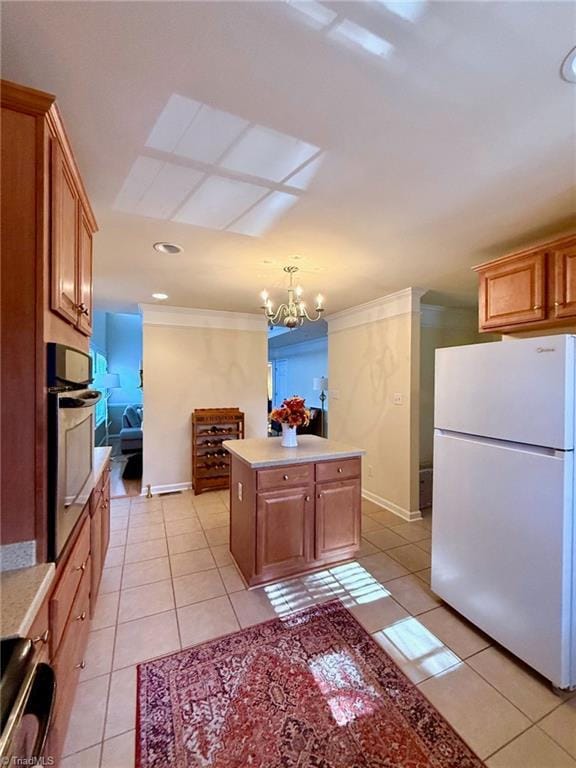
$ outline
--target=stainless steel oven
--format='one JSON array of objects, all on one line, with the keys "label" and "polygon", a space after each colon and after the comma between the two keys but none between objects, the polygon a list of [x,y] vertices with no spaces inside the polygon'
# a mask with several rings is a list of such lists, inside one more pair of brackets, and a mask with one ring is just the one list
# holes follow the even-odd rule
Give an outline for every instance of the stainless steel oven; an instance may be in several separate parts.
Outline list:
[{"label": "stainless steel oven", "polygon": [[87,388],[92,378],[90,357],[81,351],[55,344],[48,344],[48,357],[49,443],[48,448],[49,486],[49,531],[50,553],[52,559],[57,559],[65,545],[89,497],[92,487],[95,418],[94,407],[101,397],[100,392]]},{"label": "stainless steel oven", "polygon": [[54,673],[51,667],[44,663],[38,663],[37,654],[32,640],[20,638],[3,639],[0,646],[0,765],[53,765],[53,758],[45,754],[46,740],[51,721],[56,685]]}]

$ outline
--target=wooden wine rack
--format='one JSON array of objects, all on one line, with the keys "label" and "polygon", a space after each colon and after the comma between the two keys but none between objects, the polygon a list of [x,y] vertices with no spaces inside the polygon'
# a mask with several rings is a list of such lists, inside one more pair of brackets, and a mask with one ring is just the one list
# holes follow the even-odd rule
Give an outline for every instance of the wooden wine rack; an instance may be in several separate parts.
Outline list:
[{"label": "wooden wine rack", "polygon": [[225,489],[230,487],[230,457],[228,453],[222,446],[223,440],[244,439],[244,414],[237,408],[215,408],[213,409],[195,409],[192,415],[192,482],[195,495],[210,490]]}]

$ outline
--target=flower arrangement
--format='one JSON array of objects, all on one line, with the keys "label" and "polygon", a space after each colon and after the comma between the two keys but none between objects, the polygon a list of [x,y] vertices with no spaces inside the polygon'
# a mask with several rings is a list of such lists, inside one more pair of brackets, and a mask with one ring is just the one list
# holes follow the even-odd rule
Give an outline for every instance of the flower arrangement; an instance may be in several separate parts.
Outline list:
[{"label": "flower arrangement", "polygon": [[305,399],[295,395],[295,396],[285,399],[280,407],[272,410],[270,416],[271,420],[285,424],[291,427],[305,426],[309,424],[310,418],[310,412],[305,406]]}]

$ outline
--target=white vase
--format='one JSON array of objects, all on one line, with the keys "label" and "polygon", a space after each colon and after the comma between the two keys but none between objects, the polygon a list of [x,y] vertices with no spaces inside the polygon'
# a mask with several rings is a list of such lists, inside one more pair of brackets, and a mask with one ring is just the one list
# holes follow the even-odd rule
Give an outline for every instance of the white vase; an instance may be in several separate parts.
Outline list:
[{"label": "white vase", "polygon": [[287,424],[283,423],[282,426],[282,438],[281,445],[284,447],[297,447],[298,444],[297,439],[297,434],[296,427],[292,427]]}]

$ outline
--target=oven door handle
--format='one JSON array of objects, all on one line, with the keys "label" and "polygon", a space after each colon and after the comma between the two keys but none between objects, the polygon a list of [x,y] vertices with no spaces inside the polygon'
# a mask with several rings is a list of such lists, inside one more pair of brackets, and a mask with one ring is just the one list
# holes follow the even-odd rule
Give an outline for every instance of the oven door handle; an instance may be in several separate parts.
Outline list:
[{"label": "oven door handle", "polygon": [[7,759],[14,756],[13,749],[17,749],[15,738],[20,724],[25,715],[33,715],[38,721],[38,731],[35,738],[32,757],[40,758],[44,749],[51,722],[56,690],[56,681],[54,671],[48,664],[31,662],[25,675],[0,738],[0,763],[8,765]]},{"label": "oven door handle", "polygon": [[59,408],[72,408],[93,407],[102,397],[102,393],[96,390],[88,390],[83,393],[82,397],[65,395],[59,397]]},{"label": "oven door handle", "polygon": [[42,757],[51,723],[55,700],[56,682],[54,671],[48,664],[41,663],[36,666],[36,672],[28,700],[23,714],[35,715],[38,721],[38,732],[33,749],[33,757],[38,759]]}]

